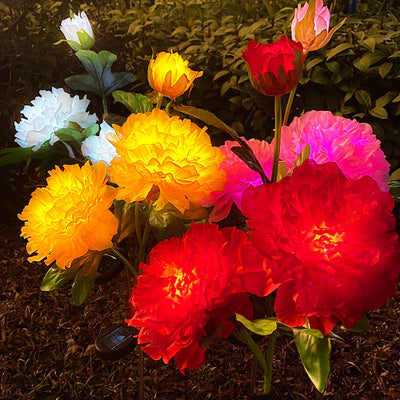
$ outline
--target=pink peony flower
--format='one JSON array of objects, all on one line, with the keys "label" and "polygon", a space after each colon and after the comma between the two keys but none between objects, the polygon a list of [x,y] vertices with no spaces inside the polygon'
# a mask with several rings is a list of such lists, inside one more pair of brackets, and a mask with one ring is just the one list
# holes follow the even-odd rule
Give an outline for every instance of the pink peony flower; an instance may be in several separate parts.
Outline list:
[{"label": "pink peony flower", "polygon": [[389,171],[390,166],[380,146],[380,142],[373,133],[370,125],[334,115],[328,111],[310,111],[300,117],[296,117],[290,125],[282,128],[282,136],[280,156],[288,168],[292,169],[297,157],[308,143],[310,147],[310,158],[320,165],[330,161],[336,162],[345,175],[349,178],[356,179],[366,176],[373,178],[378,184],[381,190],[388,191]]},{"label": "pink peony flower", "polygon": [[[217,222],[222,220],[227,217],[234,202],[238,208],[241,209],[241,197],[243,192],[250,187],[255,187],[262,184],[261,176],[255,171],[251,169],[236,155],[231,150],[232,147],[239,146],[237,142],[233,141],[226,141],[225,144],[219,147],[226,156],[225,160],[222,162],[221,167],[226,173],[227,179],[226,185],[222,191],[214,191],[205,199],[201,201],[202,205],[206,207],[215,206],[209,217],[209,222]],[[259,161],[267,176],[271,175],[273,155],[273,146],[267,142],[254,139],[251,139],[246,142],[252,150]]]}]

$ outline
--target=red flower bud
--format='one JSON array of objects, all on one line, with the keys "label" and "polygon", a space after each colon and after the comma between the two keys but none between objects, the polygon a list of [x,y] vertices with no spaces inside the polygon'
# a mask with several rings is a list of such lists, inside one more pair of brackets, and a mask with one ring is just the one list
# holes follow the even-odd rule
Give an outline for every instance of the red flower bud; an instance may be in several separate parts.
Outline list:
[{"label": "red flower bud", "polygon": [[254,88],[265,95],[272,96],[280,96],[289,92],[296,87],[302,75],[303,65],[302,44],[289,39],[283,34],[279,40],[270,44],[262,44],[254,41],[250,41],[247,49],[243,51],[242,55],[248,66],[250,82]]}]

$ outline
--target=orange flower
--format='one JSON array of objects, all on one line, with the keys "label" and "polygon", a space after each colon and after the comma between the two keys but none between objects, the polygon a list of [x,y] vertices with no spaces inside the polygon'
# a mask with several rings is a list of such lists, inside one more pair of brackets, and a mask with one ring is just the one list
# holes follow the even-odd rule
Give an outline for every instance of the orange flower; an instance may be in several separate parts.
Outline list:
[{"label": "orange flower", "polygon": [[207,196],[213,191],[223,189],[226,179],[225,171],[220,170],[220,166],[225,157],[221,150],[212,146],[206,128],[202,129],[187,119],[181,120],[177,116],[169,117],[163,110],[155,109],[151,112],[134,114],[130,115],[122,127],[114,125],[115,133],[112,137],[108,136],[115,146],[118,156],[113,159],[108,170],[111,180],[120,187],[116,199],[122,199],[128,203],[145,199],[151,191],[152,199],[156,198],[156,209],[160,210],[169,202],[177,208],[182,213],[189,209],[191,202],[196,203]]},{"label": "orange flower", "polygon": [[151,87],[165,96],[173,100],[174,100],[185,92],[192,84],[195,79],[202,76],[203,72],[201,71],[194,71],[188,68],[188,61],[184,61],[182,57],[177,53],[170,53],[162,52],[157,55],[156,59],[151,58],[148,70],[148,80]]},{"label": "orange flower", "polygon": [[25,222],[21,230],[21,236],[28,239],[27,250],[29,254],[37,253],[28,259],[31,262],[45,259],[46,266],[55,261],[58,267],[62,269],[69,268],[75,259],[84,255],[89,251],[103,251],[113,246],[112,238],[117,231],[118,223],[117,219],[109,209],[115,197],[116,189],[106,184],[106,167],[103,162],[91,166],[88,162],[82,167],[75,165],[65,165],[63,171],[58,167],[49,172],[49,176],[46,187],[36,189],[33,193],[29,203],[17,217]]}]

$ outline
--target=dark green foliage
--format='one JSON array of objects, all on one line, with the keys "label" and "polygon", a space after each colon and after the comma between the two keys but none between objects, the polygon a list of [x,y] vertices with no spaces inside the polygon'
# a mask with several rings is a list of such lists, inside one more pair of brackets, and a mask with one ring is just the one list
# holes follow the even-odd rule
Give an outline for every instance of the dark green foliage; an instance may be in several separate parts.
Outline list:
[{"label": "dark green foliage", "polygon": [[[83,3],[75,1],[59,2],[52,1],[30,2],[19,0],[7,5],[0,3],[2,42],[6,51],[1,54],[2,100],[0,115],[3,127],[8,127],[2,143],[11,147],[14,133],[13,123],[22,107],[35,97],[40,89],[62,86],[66,77],[84,72],[79,62],[67,44],[52,45],[63,37],[59,29],[61,20],[68,17],[70,7],[74,13],[85,10],[92,23],[96,38],[95,51],[108,50],[118,55],[115,70],[132,72],[136,78],[123,90],[138,93],[149,94],[151,90],[147,82],[147,66],[152,53],[171,50],[179,52],[189,63],[191,69],[204,71],[203,78],[197,79],[189,98],[187,94],[178,99],[181,103],[209,110],[235,129],[240,135],[271,139],[273,126],[273,99],[261,95],[252,88],[248,80],[246,66],[240,55],[250,40],[270,42],[279,38],[282,33],[290,36],[290,24],[297,0],[278,0],[249,1],[225,0],[127,1],[110,2],[93,0]],[[347,20],[326,47],[308,55],[302,82],[299,86],[291,117],[311,109],[329,110],[336,114],[370,123],[383,143],[383,148],[394,169],[400,166],[400,12],[398,7],[391,7],[391,1],[360,1],[354,14],[346,16],[348,1],[324,1],[332,7],[331,28],[347,16]],[[101,103],[95,96],[91,96],[93,111],[101,115]],[[213,138],[217,145],[228,137],[221,135]],[[119,114],[118,104],[114,104],[109,112]]]}]

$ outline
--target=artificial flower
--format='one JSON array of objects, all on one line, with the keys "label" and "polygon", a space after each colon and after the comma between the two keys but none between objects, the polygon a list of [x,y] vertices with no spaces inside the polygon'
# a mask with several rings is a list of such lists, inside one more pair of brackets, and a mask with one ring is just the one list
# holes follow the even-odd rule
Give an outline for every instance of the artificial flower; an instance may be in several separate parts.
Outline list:
[{"label": "artificial flower", "polygon": [[15,123],[16,134],[15,141],[18,145],[24,148],[32,147],[32,151],[37,151],[44,143],[48,142],[52,145],[59,140],[55,133],[58,129],[67,128],[70,122],[74,122],[85,128],[97,122],[97,116],[86,111],[90,102],[85,95],[81,100],[78,95],[72,97],[61,88],[55,88],[53,87],[51,91],[41,90],[36,98],[31,102],[32,106],[26,105],[20,113],[24,116],[19,123]]},{"label": "artificial flower", "polygon": [[90,136],[83,141],[81,147],[81,151],[84,156],[88,158],[93,163],[97,163],[103,161],[108,166],[110,165],[111,161],[117,154],[116,150],[113,144],[107,139],[107,135],[110,134],[112,135],[116,133],[113,128],[104,120],[100,125],[100,130],[98,135]]},{"label": "artificial flower", "polygon": [[[223,190],[213,192],[201,202],[205,207],[214,207],[209,216],[209,222],[217,222],[222,220],[227,217],[233,204],[235,204],[241,211],[241,201],[242,193],[250,186],[254,187],[263,183],[259,173],[249,168],[244,161],[239,158],[235,153],[231,151],[232,147],[238,146],[237,141],[226,141],[225,144],[219,147],[226,156],[225,160],[221,163],[221,169],[226,171],[227,181]],[[242,138],[249,146],[260,163],[267,176],[270,177],[272,166],[273,150],[273,146],[267,142],[254,139],[247,140]]]},{"label": "artificial flower", "polygon": [[145,199],[151,191],[152,197],[158,192],[155,204],[157,210],[161,209],[169,202],[183,213],[190,208],[190,203],[197,203],[215,190],[222,190],[226,180],[226,173],[219,168],[225,156],[221,150],[212,146],[209,136],[206,132],[206,128],[202,129],[187,119],[182,120],[176,116],[169,117],[167,113],[159,109],[155,109],[151,112],[134,114],[130,115],[122,127],[114,125],[115,133],[114,137],[108,136],[115,146],[118,156],[113,159],[108,170],[112,182],[116,183],[119,187],[117,199],[123,199],[128,203]]},{"label": "artificial flower", "polygon": [[380,190],[376,182],[368,176],[355,180],[346,178],[335,162],[320,165],[307,160],[300,166],[295,168],[291,177],[284,178],[277,183],[261,185],[255,188],[250,188],[243,194],[242,211],[248,219],[251,241],[267,261],[263,267],[267,270],[271,280],[265,284],[264,290],[253,294],[268,295],[278,286],[274,308],[277,316],[282,323],[295,327],[304,325],[308,319],[310,327],[321,330],[326,336],[339,321],[349,329],[355,322],[361,319],[363,311],[381,307],[388,298],[394,295],[400,269],[398,261],[400,253],[395,217],[392,213],[394,202],[391,195]]},{"label": "artificial flower", "polygon": [[180,54],[171,52],[172,53],[160,52],[155,59],[151,58],[148,69],[148,80],[151,87],[163,95],[173,100],[174,100],[188,90],[195,79],[202,76],[203,72],[201,71],[193,71],[188,66],[188,61],[183,60]]},{"label": "artificial flower", "polygon": [[310,145],[310,158],[319,164],[331,161],[336,162],[345,175],[349,178],[356,179],[366,175],[372,177],[378,184],[381,190],[388,191],[389,171],[390,167],[380,146],[380,142],[373,133],[372,127],[366,123],[362,123],[339,116],[334,116],[330,111],[310,111],[299,117],[295,117],[291,125],[282,127],[280,156],[290,170],[293,166],[296,159],[306,145]]},{"label": "artificial flower", "polygon": [[303,67],[302,44],[289,39],[283,34],[280,39],[270,44],[262,44],[255,41],[250,41],[247,48],[242,53],[243,58],[247,64],[248,68],[250,82],[255,89],[267,96],[280,96],[289,92],[296,87],[302,75]]},{"label": "artificial flower", "polygon": [[310,0],[310,2],[303,5],[305,6],[298,5],[291,23],[291,35],[293,40],[301,43],[303,47],[303,53],[305,54],[310,51],[317,50],[325,46],[329,42],[336,30],[340,28],[343,25],[344,21],[335,27],[329,32],[330,14],[329,8],[323,5],[323,0]]},{"label": "artificial flower", "polygon": [[82,12],[77,14],[73,14],[70,18],[64,19],[61,23],[60,29],[68,43],[74,51],[83,50],[88,50],[92,48],[95,42],[94,34],[89,20],[85,12]]},{"label": "artificial flower", "polygon": [[113,246],[112,239],[117,230],[118,224],[117,219],[109,209],[115,197],[116,189],[107,184],[106,173],[106,166],[103,162],[91,166],[88,161],[84,166],[75,165],[65,165],[62,171],[57,165],[49,174],[46,187],[36,189],[33,193],[29,203],[18,217],[25,223],[21,230],[21,236],[28,240],[27,247],[27,252],[33,255],[29,258],[29,262],[44,260],[47,266],[54,261],[60,269],[69,268],[74,260],[86,254],[90,251],[103,251]]},{"label": "artificial flower", "polygon": [[140,267],[143,271],[132,293],[131,301],[135,309],[135,315],[126,323],[141,328],[138,337],[138,342],[149,356],[156,360],[162,358],[166,364],[174,357],[177,366],[182,373],[186,368],[194,369],[205,363],[205,348],[202,344],[208,336],[227,337],[235,326],[226,320],[237,312],[252,319],[252,306],[244,290],[241,277],[238,271],[242,269],[240,255],[241,246],[247,244],[247,238],[245,233],[235,228],[225,228],[219,231],[216,224],[192,224],[182,239],[174,238],[159,243],[151,250],[149,264],[141,263]]}]

